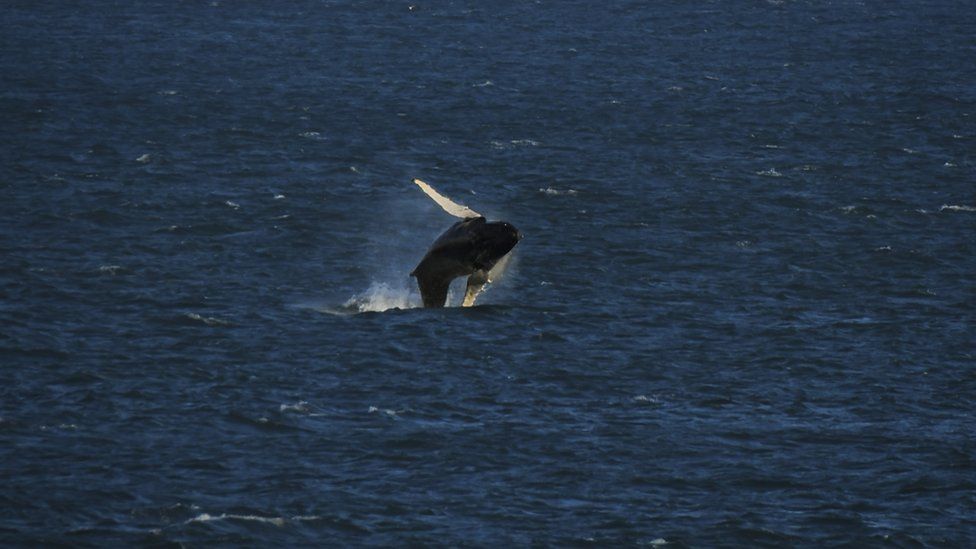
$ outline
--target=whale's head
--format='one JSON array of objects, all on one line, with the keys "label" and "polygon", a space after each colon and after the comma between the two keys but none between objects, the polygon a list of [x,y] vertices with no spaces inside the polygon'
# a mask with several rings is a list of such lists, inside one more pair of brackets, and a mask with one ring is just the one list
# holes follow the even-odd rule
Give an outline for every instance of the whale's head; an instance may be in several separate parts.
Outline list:
[{"label": "whale's head", "polygon": [[522,233],[518,229],[508,222],[501,221],[495,222],[485,223],[484,232],[485,243],[490,257],[493,261],[500,258],[512,250],[515,246],[523,237]]}]

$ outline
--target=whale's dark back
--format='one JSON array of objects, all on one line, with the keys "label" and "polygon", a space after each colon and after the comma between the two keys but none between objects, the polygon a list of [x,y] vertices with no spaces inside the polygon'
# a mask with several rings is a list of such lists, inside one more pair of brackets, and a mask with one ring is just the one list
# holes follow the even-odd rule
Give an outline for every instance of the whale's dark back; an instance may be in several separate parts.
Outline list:
[{"label": "whale's dark back", "polygon": [[436,239],[422,260],[410,274],[417,278],[425,307],[442,307],[445,303],[448,289],[452,280],[460,276],[470,275],[478,271],[489,271],[499,259],[512,250],[521,238],[520,232],[508,222],[487,222],[484,217],[475,217],[462,220],[454,224]]}]

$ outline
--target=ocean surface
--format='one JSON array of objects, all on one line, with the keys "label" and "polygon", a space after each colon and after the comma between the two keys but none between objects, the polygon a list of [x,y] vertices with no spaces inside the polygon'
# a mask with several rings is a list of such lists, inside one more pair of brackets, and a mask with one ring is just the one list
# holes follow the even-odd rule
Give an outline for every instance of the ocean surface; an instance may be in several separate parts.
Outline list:
[{"label": "ocean surface", "polygon": [[[0,546],[342,546],[963,547],[976,545],[976,17],[971,1],[752,1],[242,2],[6,2],[0,17]],[[455,221],[410,182],[417,176],[445,195],[525,233],[509,268],[472,309],[458,307],[461,279],[446,309],[424,309],[410,272],[436,237]]]}]

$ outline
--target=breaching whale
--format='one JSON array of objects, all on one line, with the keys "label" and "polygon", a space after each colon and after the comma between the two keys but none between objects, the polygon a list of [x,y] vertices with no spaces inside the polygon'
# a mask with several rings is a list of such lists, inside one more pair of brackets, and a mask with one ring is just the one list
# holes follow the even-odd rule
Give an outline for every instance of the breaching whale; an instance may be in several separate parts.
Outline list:
[{"label": "breaching whale", "polygon": [[414,178],[415,183],[446,212],[461,219],[439,236],[410,275],[417,278],[424,307],[444,307],[451,281],[460,276],[468,276],[467,284],[462,306],[471,306],[486,284],[492,281],[507,262],[508,254],[523,236],[512,224],[502,221],[488,222],[485,217],[470,209],[455,203],[441,195],[426,183]]}]

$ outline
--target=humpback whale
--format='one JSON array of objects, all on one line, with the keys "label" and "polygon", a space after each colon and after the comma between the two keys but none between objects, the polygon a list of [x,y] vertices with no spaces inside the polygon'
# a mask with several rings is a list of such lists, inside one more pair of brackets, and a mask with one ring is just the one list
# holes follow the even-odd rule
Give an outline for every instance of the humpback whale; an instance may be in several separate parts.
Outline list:
[{"label": "humpback whale", "polygon": [[444,307],[451,281],[460,276],[468,276],[465,295],[461,306],[472,306],[485,285],[491,282],[507,263],[509,253],[522,238],[522,234],[511,224],[503,221],[488,222],[485,217],[470,209],[455,203],[441,195],[426,183],[414,178],[415,183],[446,212],[460,219],[436,239],[410,276],[416,277],[425,307]]}]

